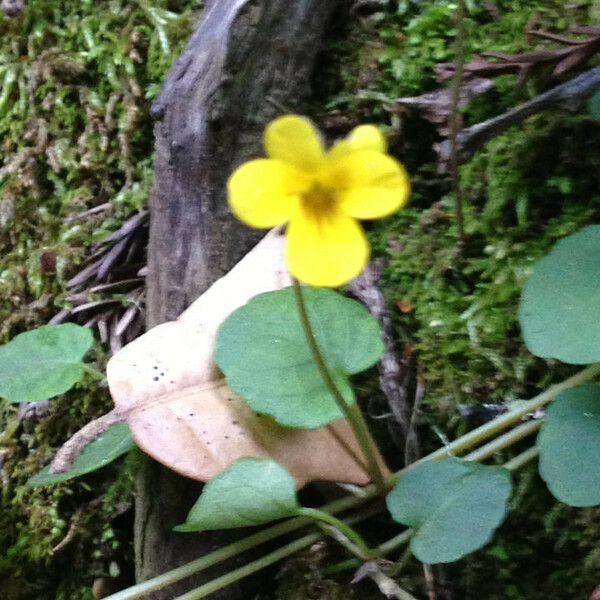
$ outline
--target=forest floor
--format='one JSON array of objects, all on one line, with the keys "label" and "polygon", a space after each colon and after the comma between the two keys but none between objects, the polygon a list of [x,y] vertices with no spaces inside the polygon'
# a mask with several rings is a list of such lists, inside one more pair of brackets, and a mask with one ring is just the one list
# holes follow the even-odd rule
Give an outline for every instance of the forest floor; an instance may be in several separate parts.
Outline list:
[{"label": "forest floor", "polygon": [[[516,315],[520,292],[535,262],[561,238],[600,218],[600,124],[585,113],[544,112],[494,138],[460,169],[467,243],[462,258],[458,253],[456,208],[449,174],[440,173],[435,147],[441,131],[419,111],[398,105],[396,98],[417,96],[449,85],[436,82],[436,65],[454,61],[455,2],[447,0],[365,2],[339,20],[321,56],[312,102],[306,110],[332,138],[359,122],[379,123],[389,136],[391,152],[404,162],[412,177],[413,193],[409,207],[369,228],[375,256],[385,261],[381,285],[392,314],[397,341],[425,389],[418,430],[423,451],[438,447],[475,424],[458,407],[504,403],[530,397],[571,372],[571,368],[530,356],[521,339]],[[67,282],[83,268],[92,248],[145,208],[152,179],[152,125],[147,111],[171,62],[187,39],[201,7],[197,1],[50,0],[30,3],[19,18],[0,20],[0,343],[57,315],[64,307],[85,306],[69,318],[112,327],[131,306],[144,306],[140,289],[86,291],[76,299]],[[136,455],[94,474],[52,487],[30,488],[25,485],[74,431],[111,406],[108,392],[91,378],[41,409],[27,411],[0,402],[0,588],[4,600],[89,600],[100,586],[118,586],[132,579],[132,497]],[[518,474],[509,517],[488,546],[446,570],[455,598],[501,600],[587,598],[600,581],[600,513],[593,509],[573,509],[554,501],[532,466]],[[600,4],[595,0],[566,4],[560,0],[499,0],[467,4],[467,59],[480,52],[514,53],[556,49],[559,44],[526,34],[531,29],[563,33],[575,25],[600,25]],[[501,113],[566,79],[552,77],[552,66],[541,65],[523,83],[515,73],[493,77],[490,89],[473,100],[462,114],[466,126]],[[277,597],[286,600],[351,597],[352,591],[335,579],[301,577],[292,565],[284,569]],[[373,385],[374,376],[359,380],[368,411],[381,426],[381,437],[394,455],[385,408]],[[140,243],[117,266],[128,276],[145,261]],[[95,360],[102,369],[112,346],[127,342],[127,333],[95,348]],[[408,589],[420,584],[422,573],[415,565],[402,577]],[[305,555],[306,565],[324,558]]]}]

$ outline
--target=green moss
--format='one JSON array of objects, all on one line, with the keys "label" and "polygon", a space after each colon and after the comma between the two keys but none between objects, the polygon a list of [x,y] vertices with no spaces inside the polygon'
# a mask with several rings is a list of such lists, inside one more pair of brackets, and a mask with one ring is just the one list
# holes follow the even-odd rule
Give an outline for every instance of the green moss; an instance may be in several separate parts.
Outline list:
[{"label": "green moss", "polygon": [[[50,0],[43,2],[27,2],[24,14],[13,21],[0,14],[0,287],[0,344],[21,331],[40,325],[60,309],[65,297],[64,282],[76,271],[89,246],[120,226],[125,217],[145,206],[152,179],[153,127],[147,111],[171,63],[188,39],[200,7],[198,0],[161,0],[157,2],[110,0]],[[0,587],[6,600],[90,599],[93,580],[104,575],[111,579],[108,567],[126,572],[131,564],[131,512],[118,516],[132,501],[134,458],[75,481],[52,487],[29,489],[24,483],[52,458],[57,447],[92,418],[107,411],[112,406],[106,388],[97,388],[97,381],[87,379],[70,392],[51,401],[49,415],[40,420],[17,421],[15,407],[0,403],[0,471],[2,478],[2,502],[0,506]],[[57,274],[43,274],[40,259],[44,251],[57,254]],[[76,219],[81,212],[109,202],[110,209],[93,217]],[[99,348],[91,359],[101,367],[107,359]],[[73,538],[62,550],[52,551],[72,530]]]},{"label": "green moss", "polygon": [[[364,20],[354,18],[332,36],[316,80],[315,113],[336,108],[352,120],[381,122],[389,131],[393,151],[403,158],[413,176],[412,205],[369,231],[376,252],[390,260],[383,279],[384,293],[393,308],[398,341],[410,345],[418,355],[419,374],[426,385],[424,446],[437,446],[436,429],[451,435],[466,425],[457,416],[456,404],[529,397],[569,370],[530,357],[520,339],[516,313],[520,290],[534,263],[557,240],[600,217],[599,126],[584,116],[541,115],[495,139],[461,170],[469,244],[466,258],[457,261],[454,209],[448,179],[437,175],[432,145],[438,139],[432,127],[412,115],[391,110],[395,98],[436,89],[435,64],[453,59],[454,2],[447,0],[391,0]],[[152,178],[152,135],[148,109],[168,67],[188,36],[198,1],[48,0],[28,3],[25,15],[15,20],[0,18],[0,340],[42,323],[62,305],[65,280],[75,272],[89,245],[115,230],[127,215],[145,205]],[[130,531],[116,510],[130,502],[136,457],[79,480],[48,488],[28,489],[24,482],[50,460],[56,448],[85,422],[109,408],[108,393],[86,380],[79,387],[51,403],[50,415],[40,422],[15,420],[15,407],[0,405],[2,501],[0,508],[0,587],[8,600],[89,599],[94,578],[107,576],[112,562],[125,571],[131,557]],[[549,496],[534,472],[519,476],[514,512],[490,547],[451,568],[459,598],[541,598],[586,597],[597,582],[599,529],[596,511],[577,511],[559,506]],[[490,3],[470,3],[468,51],[518,52],[554,46],[525,36],[527,26],[557,30],[591,21],[598,2],[565,3],[560,0],[500,0]],[[496,79],[496,90],[475,102],[464,116],[469,123],[497,114],[545,86],[545,73],[539,73],[524,91],[517,89],[515,75]],[[281,583],[281,598],[350,596],[350,592],[317,575],[320,562],[311,555]],[[57,275],[42,274],[39,257],[47,250],[58,255]],[[78,222],[69,217],[110,201],[111,211]],[[51,549],[65,538],[77,513],[81,517],[71,542],[54,555]],[[95,361],[101,365],[105,358],[98,349]]]},{"label": "green moss", "polygon": [[[0,280],[10,283],[0,288],[0,338],[4,339],[18,329],[31,326],[22,308],[45,293],[60,295],[62,281],[41,280],[38,264],[42,251],[57,253],[64,273],[72,273],[90,243],[103,239],[125,216],[145,205],[152,178],[152,125],[148,113],[150,101],[156,95],[168,66],[187,40],[199,2],[144,2],[55,0],[29,4],[21,19],[0,19],[0,82],[4,77],[4,97],[0,102],[0,258]],[[110,201],[112,208],[94,219],[74,220],[79,212]],[[26,277],[22,277],[24,262],[28,264]]]},{"label": "green moss", "polygon": [[[323,103],[342,112],[350,121],[376,121],[387,127],[392,149],[408,166],[414,187],[410,205],[396,215],[369,227],[375,253],[388,261],[381,285],[392,311],[399,343],[417,354],[418,374],[426,387],[421,430],[423,450],[439,447],[441,433],[451,439],[469,426],[458,414],[458,404],[508,401],[532,396],[572,372],[574,368],[531,357],[523,343],[517,319],[518,296],[535,262],[547,253],[556,241],[590,223],[600,223],[600,126],[587,115],[567,115],[562,112],[539,114],[491,141],[461,168],[461,185],[465,198],[465,225],[468,237],[466,256],[458,259],[455,208],[448,176],[439,175],[432,145],[440,139],[433,127],[410,112],[397,113],[394,98],[439,89],[435,74],[436,63],[453,60],[454,2],[433,0],[422,2],[387,2],[361,25],[355,22],[352,41],[333,43],[327,69],[341,69]],[[599,530],[596,511],[577,510],[560,505],[550,496],[534,469],[518,476],[512,514],[487,548],[449,568],[456,597],[525,600],[572,597],[588,597],[597,583]],[[593,1],[572,5],[557,1],[502,1],[470,4],[468,20],[468,54],[487,51],[514,53],[557,46],[548,42],[525,36],[526,28],[565,30],[568,26],[592,24]],[[516,74],[495,79],[495,90],[478,99],[464,114],[467,125],[496,115],[548,87],[547,72],[539,70],[524,90],[518,88]]]},{"label": "green moss", "polygon": [[[325,105],[329,108],[349,109],[360,114],[363,118],[380,119],[388,115],[396,97],[418,95],[438,88],[436,64],[454,61],[453,38],[455,34],[454,14],[456,3],[452,0],[424,0],[420,2],[405,0],[381,2],[381,8],[362,21],[354,16],[340,38],[334,38],[328,50],[331,72],[327,72],[327,82],[320,82],[319,88],[326,91]],[[563,30],[575,25],[586,25],[593,21],[595,2],[589,0],[575,4],[565,3],[560,0],[497,0],[487,3],[467,2],[468,10],[466,25],[468,36],[466,40],[467,61],[472,55],[488,51],[515,53],[547,48],[556,48],[556,44],[525,35],[528,29]],[[496,80],[497,92],[492,99],[487,95],[484,110],[497,110],[511,106],[523,93],[515,84],[514,76],[504,76]],[[337,89],[332,89],[332,84],[337,84]],[[533,86],[527,93],[534,93]]]}]

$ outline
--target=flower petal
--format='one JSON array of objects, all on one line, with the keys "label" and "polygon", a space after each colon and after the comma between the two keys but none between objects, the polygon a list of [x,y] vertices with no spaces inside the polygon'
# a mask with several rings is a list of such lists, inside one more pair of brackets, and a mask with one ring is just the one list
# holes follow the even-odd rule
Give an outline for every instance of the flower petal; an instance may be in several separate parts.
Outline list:
[{"label": "flower petal", "polygon": [[386,216],[396,211],[407,202],[410,192],[410,182],[405,169],[399,162],[387,155],[371,150],[365,150],[342,156],[332,162],[326,176],[328,185],[337,190],[341,209],[352,217],[362,219],[371,219]]},{"label": "flower petal", "polygon": [[371,125],[362,125],[353,129],[347,137],[334,145],[328,154],[327,159],[333,160],[351,153],[363,150],[374,150],[382,153],[386,153],[387,145],[386,141],[381,131],[378,127]]},{"label": "flower petal", "polygon": [[264,136],[264,141],[266,153],[270,158],[277,159],[308,172],[318,169],[324,160],[324,150],[318,132],[310,121],[306,118],[294,115],[287,115],[276,119],[267,126]]},{"label": "flower petal", "polygon": [[228,197],[230,206],[236,217],[250,226],[258,228],[269,228],[287,222],[296,210],[300,199],[300,194],[310,186],[310,181],[299,171],[288,165],[276,160],[264,159],[259,159],[244,163],[231,175],[228,181]]},{"label": "flower petal", "polygon": [[353,219],[338,210],[317,213],[301,207],[293,218],[287,228],[286,251],[286,262],[291,273],[301,282],[317,287],[337,287],[349,281],[360,273],[367,263],[369,255],[369,246],[361,226]]}]

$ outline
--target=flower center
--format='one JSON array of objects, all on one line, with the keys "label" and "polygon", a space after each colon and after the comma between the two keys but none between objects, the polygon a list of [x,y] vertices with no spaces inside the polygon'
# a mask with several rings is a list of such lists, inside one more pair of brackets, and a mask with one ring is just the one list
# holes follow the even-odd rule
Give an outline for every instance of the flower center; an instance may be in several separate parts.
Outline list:
[{"label": "flower center", "polygon": [[312,187],[306,192],[302,194],[302,205],[305,210],[315,216],[324,216],[333,211],[336,200],[335,190],[326,187],[319,183],[313,183]]}]

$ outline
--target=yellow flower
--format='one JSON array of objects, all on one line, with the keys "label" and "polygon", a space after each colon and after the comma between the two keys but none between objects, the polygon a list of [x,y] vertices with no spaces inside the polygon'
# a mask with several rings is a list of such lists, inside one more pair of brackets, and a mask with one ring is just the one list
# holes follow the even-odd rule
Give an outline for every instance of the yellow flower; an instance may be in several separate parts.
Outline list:
[{"label": "yellow flower", "polygon": [[287,223],[286,260],[290,272],[299,280],[312,286],[335,287],[346,283],[361,272],[369,259],[369,245],[357,219],[372,219],[390,215],[406,203],[410,190],[409,179],[403,166],[387,154],[385,141],[378,128],[365,124],[354,129],[347,138],[339,142],[326,152],[314,127],[308,119],[293,115],[287,115],[276,119],[267,126],[264,137],[265,150],[269,158],[249,161],[240,166],[231,176],[228,183],[229,202],[233,212],[241,220],[252,227],[267,228]]}]

